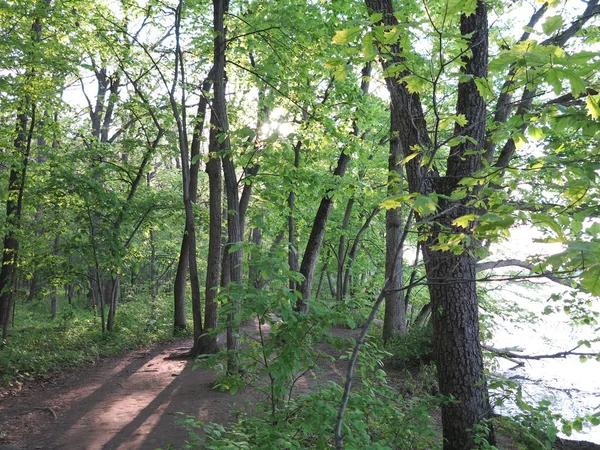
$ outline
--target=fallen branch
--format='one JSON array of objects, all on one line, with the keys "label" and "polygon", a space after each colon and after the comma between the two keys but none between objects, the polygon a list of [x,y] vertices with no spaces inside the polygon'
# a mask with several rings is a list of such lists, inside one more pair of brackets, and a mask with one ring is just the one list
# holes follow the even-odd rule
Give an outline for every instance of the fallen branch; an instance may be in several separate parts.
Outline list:
[{"label": "fallen branch", "polygon": [[50,412],[54,418],[54,420],[58,420],[57,415],[54,410],[50,407],[37,407],[36,410],[46,410]]}]

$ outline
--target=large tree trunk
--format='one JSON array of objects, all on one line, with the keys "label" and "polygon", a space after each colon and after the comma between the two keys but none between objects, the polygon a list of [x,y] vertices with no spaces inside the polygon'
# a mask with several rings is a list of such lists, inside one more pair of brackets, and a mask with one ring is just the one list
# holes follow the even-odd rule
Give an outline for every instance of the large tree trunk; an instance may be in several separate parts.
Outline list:
[{"label": "large tree trunk", "polygon": [[[444,450],[466,450],[474,447],[473,432],[474,426],[490,416],[486,382],[483,377],[483,360],[479,339],[478,307],[476,289],[473,240],[463,242],[463,251],[459,256],[449,251],[432,250],[432,246],[440,243],[438,238],[459,231],[452,224],[457,217],[473,212],[469,206],[470,197],[454,202],[441,197],[438,206],[440,212],[423,232],[428,235],[424,254],[433,312],[434,350],[441,395],[457,399],[442,406]],[[461,15],[460,33],[468,40],[469,51],[463,54],[463,73],[471,76],[467,81],[459,83],[457,98],[457,114],[464,114],[468,128],[455,126],[455,135],[467,135],[472,139],[451,149],[448,157],[445,176],[441,177],[431,164],[422,164],[424,151],[406,163],[409,191],[421,194],[435,193],[449,196],[464,177],[473,175],[481,167],[485,135],[486,104],[476,88],[474,78],[487,76],[488,33],[487,26],[487,7],[483,1],[478,1],[476,13],[469,16]],[[386,76],[386,83],[390,92],[392,111],[399,130],[399,139],[404,157],[413,156],[413,147],[417,146],[430,154],[437,151],[430,139],[419,95],[410,92],[400,80],[409,73],[403,72],[394,77]],[[383,14],[382,23],[390,27],[399,26],[390,0],[365,0],[369,9]],[[402,65],[403,59],[400,44],[391,44],[390,53],[381,54],[384,69],[391,64]]]},{"label": "large tree trunk", "polygon": [[[456,401],[444,403],[442,407],[442,420],[444,440],[444,449],[461,450],[470,450],[473,446],[473,426],[490,417],[490,409],[484,375],[479,333],[478,304],[475,279],[475,258],[467,254],[456,255],[451,252],[432,251],[428,244],[425,248],[425,258],[432,309],[432,323],[434,331],[434,358],[436,362],[440,392],[446,396],[452,396]],[[433,244],[437,236],[433,235],[429,243]]]}]

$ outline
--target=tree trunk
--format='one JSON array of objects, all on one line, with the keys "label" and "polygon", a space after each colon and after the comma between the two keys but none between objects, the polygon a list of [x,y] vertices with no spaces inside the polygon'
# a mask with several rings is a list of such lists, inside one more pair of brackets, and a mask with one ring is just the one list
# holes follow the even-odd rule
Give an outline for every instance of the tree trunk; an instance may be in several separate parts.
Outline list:
[{"label": "tree trunk", "polygon": [[[428,235],[424,252],[426,269],[432,305],[435,356],[441,395],[454,398],[458,401],[442,405],[444,450],[466,450],[474,447],[473,427],[490,416],[486,384],[483,375],[483,361],[479,339],[479,328],[473,240],[463,242],[463,252],[457,255],[450,251],[433,250],[432,246],[440,244],[439,238],[451,233],[466,232],[453,226],[453,221],[458,217],[473,212],[473,208],[468,206],[472,199],[469,195],[464,200],[452,201],[440,196],[438,204],[439,215],[420,231]],[[479,0],[475,14],[461,16],[460,33],[468,42],[469,51],[462,54],[462,73],[468,75],[458,86],[456,114],[464,114],[468,129],[455,124],[455,136],[468,135],[470,139],[450,149],[450,154],[447,160],[445,176],[441,176],[432,164],[423,164],[423,156],[434,154],[437,150],[430,139],[419,94],[410,92],[400,80],[409,74],[406,70],[395,77],[387,76],[386,83],[390,94],[392,111],[399,132],[399,139],[404,158],[413,157],[406,164],[407,177],[410,192],[426,195],[434,193],[449,197],[463,177],[473,176],[481,166],[485,138],[486,104],[476,88],[475,78],[487,78],[488,31],[487,26],[487,5]],[[383,13],[381,23],[391,27],[399,26],[391,0],[366,0],[367,7],[374,12]],[[381,57],[384,70],[392,64],[403,65],[402,49],[398,43],[393,43]],[[416,146],[424,151],[415,156],[412,149]]]},{"label": "tree trunk", "polygon": [[[185,310],[185,300],[190,249],[191,244],[189,238],[191,231],[185,227],[182,241],[174,284],[174,330],[175,332],[185,329],[187,325]],[[186,174],[186,180],[188,183],[189,199],[194,205],[197,201],[198,185],[198,176],[200,165],[200,147],[204,126],[208,101],[206,95],[201,95],[197,111],[190,153],[190,160],[187,158],[182,158],[189,166],[189,181]],[[203,84],[202,89],[203,93],[208,94],[212,86],[211,71]]]},{"label": "tree trunk", "polygon": [[[192,350],[192,356],[217,353],[218,349],[216,336],[207,334],[216,329],[218,325],[217,306],[215,300],[218,294],[220,276],[222,248],[221,244],[222,240],[222,187],[221,164],[219,157],[212,157],[207,163],[205,169],[209,179],[209,209],[210,213],[208,250],[205,293],[205,303],[204,332],[197,344],[197,349]],[[211,148],[218,145],[217,131],[211,128],[210,135],[210,144]],[[214,154],[210,150],[208,154]]]},{"label": "tree trunk", "polygon": [[[316,266],[327,224],[329,215],[333,206],[332,192],[327,192],[321,201],[315,217],[307,245],[303,257],[300,272],[304,277],[299,290],[301,295],[296,304],[296,309],[301,312],[307,312],[314,279],[314,273]],[[332,175],[343,178],[350,162],[350,153],[343,150],[338,159],[337,165]],[[368,93],[370,80],[371,68],[371,64],[369,63],[362,69],[361,90],[364,96]],[[359,136],[359,131],[356,120],[353,121],[353,136]]]},{"label": "tree trunk", "polygon": [[[295,218],[295,192],[292,188],[288,195],[288,240],[289,244],[288,253],[288,262],[290,271],[297,272],[299,271],[298,249],[297,246]],[[297,169],[300,167],[300,152],[302,144],[302,140],[299,140],[294,147],[294,168]],[[289,287],[292,292],[297,290],[298,288],[296,280],[290,278],[289,283]]]},{"label": "tree trunk", "polygon": [[[385,344],[397,334],[406,334],[406,308],[403,288],[404,278],[402,234],[403,234],[402,213],[402,206],[386,210],[386,278],[389,279],[387,292],[385,296],[385,310],[383,328],[383,340]],[[403,179],[403,172],[401,163],[402,157],[402,151],[398,136],[400,132],[395,116],[391,113],[391,127],[390,150],[388,161],[388,196],[400,195]]]},{"label": "tree trunk", "polygon": [[[456,401],[442,404],[442,420],[445,450],[470,450],[473,446],[473,426],[490,417],[491,412],[488,400],[487,389],[483,373],[484,369],[480,343],[477,296],[475,278],[475,259],[468,254],[456,255],[450,252],[432,251],[427,245],[425,248],[429,290],[432,306],[432,314],[434,358],[436,362],[440,392],[445,396],[452,396]],[[437,237],[432,236],[432,244]]]},{"label": "tree trunk", "polygon": [[174,284],[174,333],[183,330],[187,327],[187,323],[185,305],[185,300],[187,281],[189,254],[189,239],[187,230],[184,230],[179,256]]},{"label": "tree trunk", "polygon": [[113,274],[110,279],[104,283],[104,289],[105,297],[104,304],[108,304],[108,310],[106,326],[106,330],[109,332],[115,331],[114,330],[116,312],[118,305],[118,300],[120,284],[120,279],[117,274]]},{"label": "tree trunk", "polygon": [[[242,278],[242,262],[243,254],[241,244],[242,243],[240,206],[237,177],[232,157],[229,153],[231,147],[230,143],[226,96],[225,52],[226,48],[226,31],[224,25],[224,18],[228,8],[228,0],[213,0],[214,13],[213,28],[215,34],[214,43],[214,94],[211,123],[220,136],[217,140],[218,146],[218,154],[222,156],[222,163],[228,212],[227,217],[228,242],[225,251],[224,264],[228,269],[228,273],[223,273],[224,287],[231,283],[239,283]],[[231,352],[236,352],[239,348],[236,319],[239,299],[230,298],[232,310],[227,314],[227,349]],[[228,372],[237,372],[237,358],[233,356],[228,359]]]},{"label": "tree trunk", "polygon": [[336,281],[337,285],[336,290],[336,301],[341,302],[346,294],[344,287],[345,269],[348,250],[346,240],[346,234],[348,230],[350,219],[352,212],[354,203],[354,199],[353,197],[348,200],[346,206],[338,245],[337,258],[337,268]]},{"label": "tree trunk", "polygon": [[149,232],[151,252],[150,259],[150,293],[151,301],[153,305],[156,303],[157,297],[157,277],[156,254],[156,246],[154,232],[151,228]]},{"label": "tree trunk", "polygon": [[[300,293],[300,297],[297,301],[296,308],[299,312],[307,312],[314,279],[314,273],[330,213],[333,206],[332,192],[327,192],[321,201],[315,217],[300,268],[300,272],[304,277],[299,289]],[[338,162],[333,175],[341,178],[344,176],[350,160],[350,154],[342,152],[338,158]]]},{"label": "tree trunk", "polygon": [[7,339],[14,299],[17,276],[17,266],[19,243],[16,236],[21,224],[21,215],[26,173],[35,121],[35,104],[31,108],[31,117],[29,129],[27,127],[29,118],[26,112],[21,112],[17,115],[16,128],[16,136],[14,142],[14,149],[19,161],[17,167],[12,167],[9,174],[8,193],[6,204],[6,222],[7,230],[3,243],[2,267],[0,271],[0,324],[2,328],[2,338]]}]

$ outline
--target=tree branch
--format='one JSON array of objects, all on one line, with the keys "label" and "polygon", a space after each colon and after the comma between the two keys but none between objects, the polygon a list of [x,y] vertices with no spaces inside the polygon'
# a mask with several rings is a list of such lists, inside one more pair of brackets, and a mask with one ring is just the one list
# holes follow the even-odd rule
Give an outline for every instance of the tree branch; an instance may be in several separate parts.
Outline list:
[{"label": "tree branch", "polygon": [[[526,269],[532,272],[537,269],[535,265],[518,259],[505,259],[507,260],[491,261],[492,262],[478,263],[475,268],[478,272],[506,267],[518,267]],[[570,288],[586,289],[581,284],[574,282],[569,278],[563,278],[556,276],[553,272],[547,271],[543,271],[536,275],[544,277],[554,282]]]}]

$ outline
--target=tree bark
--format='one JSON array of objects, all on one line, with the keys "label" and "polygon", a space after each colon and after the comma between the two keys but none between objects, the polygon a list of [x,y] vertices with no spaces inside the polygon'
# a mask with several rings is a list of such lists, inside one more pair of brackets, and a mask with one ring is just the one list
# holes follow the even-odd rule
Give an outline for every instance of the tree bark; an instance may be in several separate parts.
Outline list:
[{"label": "tree bark", "polygon": [[[206,96],[212,87],[211,73],[202,85],[202,92],[197,111],[191,147],[189,165],[189,189],[189,201],[195,204],[197,202],[198,182],[198,176],[200,165],[200,145],[203,132],[208,101]],[[179,258],[174,285],[174,332],[181,331],[187,327],[187,323],[185,309],[185,298],[190,249],[191,245],[190,238],[191,231],[186,227],[183,234]]]},{"label": "tree bark", "polygon": [[31,105],[31,119],[25,111],[17,113],[16,130],[16,136],[14,142],[14,151],[19,160],[18,164],[10,169],[8,187],[8,194],[6,202],[6,219],[7,231],[3,243],[2,267],[0,271],[0,324],[2,328],[2,338],[7,339],[14,299],[17,276],[17,265],[19,245],[17,234],[21,224],[21,216],[26,174],[35,122],[35,105]]},{"label": "tree bark", "polygon": [[[403,287],[404,279],[403,250],[401,242],[403,232],[402,213],[402,206],[386,210],[386,277],[389,281],[387,291],[385,295],[385,308],[383,328],[383,340],[385,344],[396,335],[406,333],[406,307]],[[388,161],[388,196],[399,195],[403,181],[403,172],[401,163],[402,157],[402,151],[398,136],[401,131],[398,127],[396,116],[391,113],[391,127],[390,150]]]},{"label": "tree bark", "polygon": [[[297,272],[299,271],[299,261],[296,235],[295,214],[295,198],[296,194],[293,188],[289,193],[287,202],[288,206],[288,263],[290,271]],[[297,169],[300,167],[300,152],[302,144],[302,140],[299,140],[294,147],[294,168]],[[292,292],[297,290],[298,288],[296,280],[290,278],[289,283],[289,287]]]},{"label": "tree bark", "polygon": [[[475,273],[474,242],[465,240],[461,254],[433,249],[447,233],[466,232],[451,225],[454,219],[473,211],[469,204],[471,196],[457,202],[440,198],[438,205],[440,213],[423,231],[428,235],[424,253],[432,307],[434,336],[434,352],[441,395],[457,399],[442,406],[444,450],[466,450],[474,447],[472,428],[490,415],[486,384],[483,375],[483,359],[480,345],[478,313]],[[401,73],[396,77],[386,76],[386,83],[390,92],[392,112],[400,133],[399,140],[404,157],[412,156],[415,146],[423,150],[406,164],[409,191],[425,195],[433,192],[449,196],[462,178],[473,175],[481,166],[485,137],[486,104],[476,88],[474,77],[487,77],[488,34],[487,21],[487,5],[478,0],[476,13],[469,16],[461,15],[460,32],[468,42],[469,52],[464,52],[462,72],[473,77],[459,84],[457,98],[457,114],[464,114],[467,120],[466,128],[456,124],[455,135],[467,135],[472,139],[451,149],[443,178],[430,164],[421,164],[424,154],[433,155],[437,150],[430,141],[419,94],[411,94],[400,80],[409,73]],[[382,23],[387,26],[399,26],[390,0],[365,0],[369,9],[383,14]],[[384,69],[391,64],[402,64],[401,49],[398,44],[392,44],[390,53],[381,55]]]},{"label": "tree bark", "polygon": [[[224,18],[229,6],[228,0],[213,0],[214,13],[213,17],[214,45],[214,93],[211,123],[214,129],[218,131],[218,154],[221,156],[228,212],[227,219],[228,240],[225,251],[225,266],[228,266],[228,273],[223,273],[224,287],[231,283],[239,283],[242,278],[242,262],[243,254],[241,244],[243,238],[241,234],[239,191],[237,178],[233,160],[230,151],[231,147],[230,143],[226,96],[225,52],[226,48],[226,31],[224,25]],[[239,343],[237,335],[236,313],[239,308],[239,299],[230,298],[232,310],[228,313],[227,322],[227,350],[235,353],[239,348]],[[234,373],[237,369],[237,358],[233,356],[228,359],[228,371]]]},{"label": "tree bark", "polygon": [[[321,201],[315,217],[300,268],[300,272],[304,278],[299,288],[300,296],[297,301],[296,308],[299,312],[307,312],[309,307],[309,300],[311,293],[314,280],[314,273],[316,266],[326,228],[327,223],[333,204],[332,192],[327,192]],[[334,171],[333,175],[341,178],[345,175],[350,159],[350,154],[343,152],[339,156],[337,165]]]},{"label": "tree bark", "polygon": [[[209,179],[209,210],[210,214],[209,225],[209,235],[205,295],[205,312],[204,333],[200,338],[197,350],[192,351],[193,356],[216,353],[218,350],[216,336],[208,334],[217,328],[218,324],[217,307],[215,300],[218,294],[221,264],[222,248],[221,244],[222,240],[222,187],[221,162],[219,156],[213,156],[207,163],[205,169]],[[208,154],[215,155],[213,148],[218,146],[217,129],[211,128],[209,145],[212,151]]]}]

